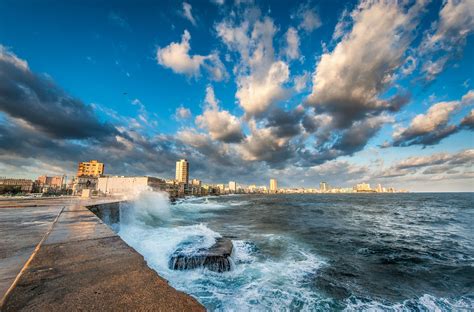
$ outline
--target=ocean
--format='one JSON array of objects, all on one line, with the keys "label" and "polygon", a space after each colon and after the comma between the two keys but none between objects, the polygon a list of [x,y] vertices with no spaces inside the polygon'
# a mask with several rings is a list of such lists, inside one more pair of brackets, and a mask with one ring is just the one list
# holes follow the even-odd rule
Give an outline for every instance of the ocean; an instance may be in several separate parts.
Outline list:
[{"label": "ocean", "polygon": [[[195,297],[210,311],[398,311],[474,311],[474,193],[346,194],[260,195],[235,195],[185,199],[172,204],[160,193],[146,192],[140,194],[129,207],[121,208],[121,222],[114,226],[119,235],[131,246],[143,255],[149,266],[169,281],[172,286]],[[209,247],[221,236],[231,238],[234,245],[231,272],[220,273],[199,269],[184,271],[173,271],[168,268],[168,258],[182,241],[191,241],[198,246]]]}]

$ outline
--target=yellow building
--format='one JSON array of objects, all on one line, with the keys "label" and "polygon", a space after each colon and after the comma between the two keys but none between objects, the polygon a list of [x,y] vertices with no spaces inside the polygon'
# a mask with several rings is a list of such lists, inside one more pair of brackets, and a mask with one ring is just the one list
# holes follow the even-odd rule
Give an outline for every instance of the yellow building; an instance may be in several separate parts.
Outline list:
[{"label": "yellow building", "polygon": [[189,180],[189,164],[187,160],[186,159],[182,159],[176,162],[176,179],[178,182],[188,184]]},{"label": "yellow building", "polygon": [[99,162],[96,160],[92,160],[88,162],[80,162],[78,165],[77,177],[84,176],[92,176],[96,177],[100,176],[104,174],[104,168],[105,168],[104,164]]},{"label": "yellow building", "polygon": [[270,192],[274,193],[278,191],[278,189],[277,180],[275,179],[270,179]]}]

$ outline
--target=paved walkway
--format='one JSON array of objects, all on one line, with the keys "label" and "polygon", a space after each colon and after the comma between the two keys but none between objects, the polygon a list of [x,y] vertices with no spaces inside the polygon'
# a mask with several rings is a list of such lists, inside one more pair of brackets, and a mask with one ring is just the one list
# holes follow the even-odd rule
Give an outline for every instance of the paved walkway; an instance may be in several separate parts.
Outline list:
[{"label": "paved walkway", "polygon": [[98,218],[83,205],[97,204],[97,201],[82,202],[76,198],[51,199],[17,200],[11,201],[0,200],[0,285],[1,311],[35,310],[40,311],[102,310],[189,311],[204,311],[203,306],[190,296],[176,290],[147,266],[142,256],[130,247]]}]

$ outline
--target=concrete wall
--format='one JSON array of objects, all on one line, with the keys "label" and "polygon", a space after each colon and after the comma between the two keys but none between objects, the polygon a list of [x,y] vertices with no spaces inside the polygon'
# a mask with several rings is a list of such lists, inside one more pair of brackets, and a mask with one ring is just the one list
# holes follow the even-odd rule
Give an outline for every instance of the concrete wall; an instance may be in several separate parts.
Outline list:
[{"label": "concrete wall", "polygon": [[97,190],[101,193],[108,195],[121,195],[130,194],[146,189],[148,186],[149,177],[122,177],[119,176],[115,177],[99,177],[98,179]]}]

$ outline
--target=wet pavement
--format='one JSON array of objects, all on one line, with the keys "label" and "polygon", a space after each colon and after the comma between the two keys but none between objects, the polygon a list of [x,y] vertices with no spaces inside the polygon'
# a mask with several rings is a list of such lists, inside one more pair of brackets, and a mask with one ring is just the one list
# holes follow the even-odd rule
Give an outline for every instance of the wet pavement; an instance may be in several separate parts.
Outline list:
[{"label": "wet pavement", "polygon": [[110,202],[112,200],[82,200],[78,198],[51,198],[49,199],[32,199],[0,200],[0,238],[0,294],[2,311],[35,310],[61,311],[68,310],[155,310],[162,311],[205,310],[193,297],[176,290],[147,266],[142,256],[120,239],[114,232],[84,206]]}]

